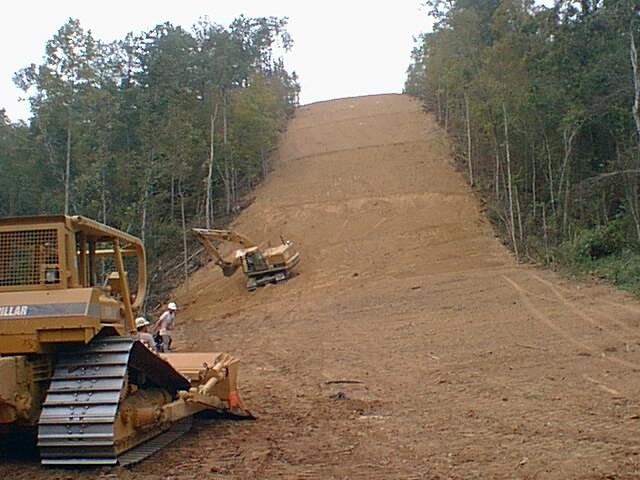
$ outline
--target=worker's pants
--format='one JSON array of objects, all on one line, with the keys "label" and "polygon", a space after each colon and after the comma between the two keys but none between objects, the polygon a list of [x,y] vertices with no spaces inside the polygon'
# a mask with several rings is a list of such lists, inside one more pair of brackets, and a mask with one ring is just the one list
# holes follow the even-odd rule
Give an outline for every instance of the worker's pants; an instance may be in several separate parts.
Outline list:
[{"label": "worker's pants", "polygon": [[162,339],[161,351],[166,352],[170,351],[171,340],[171,336],[168,334],[163,334],[165,335],[161,335]]}]

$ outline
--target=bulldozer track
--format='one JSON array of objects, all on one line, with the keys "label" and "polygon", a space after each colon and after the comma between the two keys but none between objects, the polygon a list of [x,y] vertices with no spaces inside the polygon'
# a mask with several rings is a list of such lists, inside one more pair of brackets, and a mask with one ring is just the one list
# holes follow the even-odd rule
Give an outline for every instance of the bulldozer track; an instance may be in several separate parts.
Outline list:
[{"label": "bulldozer track", "polygon": [[155,437],[139,446],[132,449],[118,456],[118,463],[123,466],[131,466],[149,457],[164,448],[177,439],[192,429],[193,417],[189,416],[175,423],[165,432]]},{"label": "bulldozer track", "polygon": [[38,443],[42,465],[64,466],[134,464],[152,454],[190,429],[191,419],[186,419],[173,425],[165,432],[144,443],[120,454],[114,427],[120,404],[123,398],[134,347],[136,341],[126,337],[108,337],[98,339],[83,347],[59,354],[38,424]]},{"label": "bulldozer track", "polygon": [[38,428],[38,445],[40,449],[41,460],[44,465],[112,465],[118,463],[115,451],[114,423],[126,376],[129,356],[133,341],[127,338],[108,338],[93,342],[89,345],[76,351],[59,354],[58,359],[40,418]]}]

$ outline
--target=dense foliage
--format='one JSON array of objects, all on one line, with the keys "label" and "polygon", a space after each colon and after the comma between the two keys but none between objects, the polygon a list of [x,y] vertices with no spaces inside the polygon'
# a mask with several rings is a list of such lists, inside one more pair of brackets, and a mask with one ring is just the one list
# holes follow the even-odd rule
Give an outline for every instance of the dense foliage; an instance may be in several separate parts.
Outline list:
[{"label": "dense foliage", "polygon": [[29,124],[13,124],[0,109],[0,216],[62,213],[81,214],[118,227],[143,238],[156,281],[160,272],[171,267],[167,259],[182,258],[186,226],[209,226],[239,209],[241,197],[267,173],[269,156],[296,105],[299,88],[295,74],[288,73],[277,53],[288,50],[292,45],[284,19],[239,17],[227,28],[203,19],[190,32],[167,23],[139,36],[129,34],[122,40],[106,44],[96,39],[75,20],[71,18],[46,45],[46,55],[41,66],[33,64],[16,73],[15,82],[28,94],[33,114]]},{"label": "dense foliage", "polygon": [[[558,0],[553,7],[536,6],[532,0],[434,0],[425,2],[437,20],[432,32],[423,35],[415,48],[405,87],[407,93],[421,97],[453,139],[456,156],[473,186],[485,196],[489,213],[518,257],[553,263],[580,265],[582,270],[595,270],[614,278],[599,267],[605,263],[609,272],[616,258],[625,260],[625,271],[640,270],[627,264],[640,258],[634,254],[640,243],[640,207],[638,193],[640,169],[640,78],[637,47],[640,37],[640,6],[636,0]],[[638,290],[639,279],[626,285]]]}]

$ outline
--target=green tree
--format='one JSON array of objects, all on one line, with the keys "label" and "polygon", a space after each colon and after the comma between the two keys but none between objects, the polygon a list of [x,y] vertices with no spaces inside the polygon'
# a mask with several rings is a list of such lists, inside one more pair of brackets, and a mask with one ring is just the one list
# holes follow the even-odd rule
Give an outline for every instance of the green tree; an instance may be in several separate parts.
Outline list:
[{"label": "green tree", "polygon": [[[62,177],[64,181],[64,212],[69,213],[70,205],[72,145],[74,126],[80,106],[80,97],[85,90],[93,85],[95,77],[92,67],[95,51],[95,43],[90,31],[85,33],[77,19],[71,19],[47,42],[45,62],[39,66],[33,64],[19,72],[15,78],[16,84],[26,91],[35,88],[37,93],[31,97],[32,110],[37,119],[41,121],[40,129],[50,149],[61,150],[59,146],[64,134],[64,171]],[[64,128],[59,120],[64,117]]]}]

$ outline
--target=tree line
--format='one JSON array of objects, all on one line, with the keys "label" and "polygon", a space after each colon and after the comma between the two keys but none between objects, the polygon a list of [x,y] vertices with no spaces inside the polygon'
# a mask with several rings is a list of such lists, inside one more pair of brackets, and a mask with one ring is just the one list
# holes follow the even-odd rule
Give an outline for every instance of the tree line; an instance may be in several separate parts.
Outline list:
[{"label": "tree line", "polygon": [[158,279],[178,255],[187,263],[186,232],[190,225],[211,226],[228,218],[241,206],[242,196],[264,177],[269,168],[269,158],[298,101],[299,86],[296,75],[287,71],[280,54],[292,47],[286,19],[273,17],[249,18],[240,15],[227,28],[202,18],[190,31],[166,22],[144,33],[108,43],[98,40],[75,19],[69,19],[46,44],[46,54],[41,65],[32,64],[15,73],[14,80],[29,99],[32,116],[29,122],[12,123],[3,109],[0,115],[0,216],[39,214],[81,214],[125,230],[144,239],[153,278]]},{"label": "tree line", "polygon": [[638,43],[640,39],[640,4],[635,0],[557,0],[552,7],[540,6],[529,0],[432,0],[424,3],[436,20],[432,32],[423,34],[415,45],[404,91],[422,99],[451,137],[455,155],[470,184],[482,194],[489,214],[518,259],[532,259],[556,265],[571,265],[598,272],[640,291],[640,206],[638,189],[640,176],[640,73],[638,69]]}]

